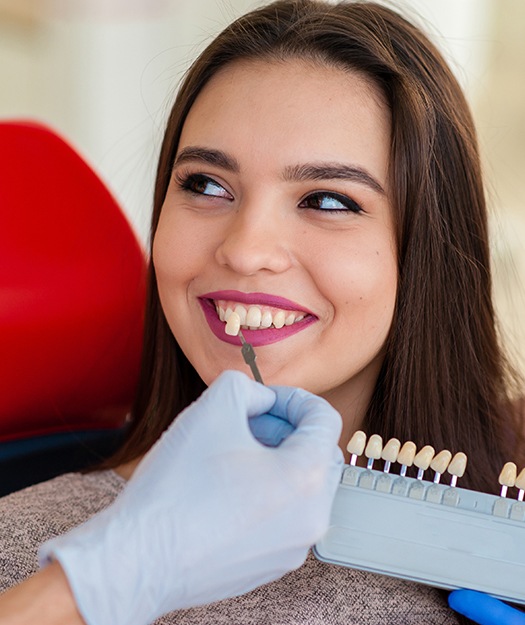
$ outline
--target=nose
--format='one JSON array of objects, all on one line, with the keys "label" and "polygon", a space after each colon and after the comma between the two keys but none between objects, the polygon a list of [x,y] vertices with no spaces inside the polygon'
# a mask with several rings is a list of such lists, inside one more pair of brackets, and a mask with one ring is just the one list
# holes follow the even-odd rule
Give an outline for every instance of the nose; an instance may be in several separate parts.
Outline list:
[{"label": "nose", "polygon": [[264,271],[279,273],[286,271],[292,264],[292,255],[289,243],[290,239],[289,226],[286,217],[279,215],[279,211],[265,210],[264,206],[239,207],[237,211],[230,215],[230,219],[225,227],[224,235],[216,251],[216,260],[221,266],[225,266],[237,273],[248,276]]}]

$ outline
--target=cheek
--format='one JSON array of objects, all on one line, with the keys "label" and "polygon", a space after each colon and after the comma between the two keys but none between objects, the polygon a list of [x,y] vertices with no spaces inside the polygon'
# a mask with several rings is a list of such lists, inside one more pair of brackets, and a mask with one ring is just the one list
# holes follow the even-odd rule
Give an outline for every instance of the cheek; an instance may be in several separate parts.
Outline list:
[{"label": "cheek", "polygon": [[317,283],[324,296],[332,303],[334,316],[341,316],[354,319],[357,314],[363,315],[361,322],[372,327],[390,325],[395,303],[397,288],[397,264],[394,250],[389,240],[383,241],[356,242],[352,245],[326,247],[329,252],[317,258],[316,267]]},{"label": "cheek", "polygon": [[[152,251],[152,259],[160,289],[162,283],[167,280],[173,282],[191,279],[204,256],[203,249],[198,233],[194,233],[195,229],[190,227],[174,215],[166,215],[162,214],[155,234]],[[198,239],[199,245],[194,244]]]}]

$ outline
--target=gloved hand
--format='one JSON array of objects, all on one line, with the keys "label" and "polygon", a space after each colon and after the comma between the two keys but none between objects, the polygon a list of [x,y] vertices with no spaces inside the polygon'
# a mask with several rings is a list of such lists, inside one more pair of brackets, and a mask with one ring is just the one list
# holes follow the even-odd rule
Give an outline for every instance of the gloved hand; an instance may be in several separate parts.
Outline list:
[{"label": "gloved hand", "polygon": [[267,446],[274,447],[278,446],[294,430],[294,426],[287,420],[271,414],[263,414],[249,419],[249,425],[251,432],[259,442]]},{"label": "gloved hand", "polygon": [[457,590],[450,593],[448,600],[450,607],[456,611],[472,620],[480,625],[525,625],[525,614],[498,600],[483,593],[470,590]]},{"label": "gloved hand", "polygon": [[[342,454],[337,445],[342,418],[327,402],[303,390],[283,387],[264,387],[239,372],[228,371],[220,376],[195,403],[182,412],[142,461],[124,491],[110,507],[80,527],[45,544],[40,553],[41,561],[50,557],[59,561],[67,576],[80,612],[89,625],[145,625],[164,613],[238,595],[276,578],[304,563],[308,550],[327,530],[331,506],[341,472]],[[267,413],[287,420],[296,429],[276,448],[261,445],[251,434],[247,418]]]}]

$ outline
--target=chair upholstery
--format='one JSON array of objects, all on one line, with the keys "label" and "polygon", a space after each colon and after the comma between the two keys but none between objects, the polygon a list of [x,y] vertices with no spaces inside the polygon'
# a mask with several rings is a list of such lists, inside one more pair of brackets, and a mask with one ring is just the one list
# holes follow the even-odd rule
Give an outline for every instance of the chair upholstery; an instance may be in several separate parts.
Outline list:
[{"label": "chair upholstery", "polygon": [[0,122],[0,460],[4,442],[76,432],[114,430],[122,426],[131,403],[137,378],[141,348],[146,266],[145,254],[119,206],[95,173],[70,146],[53,131],[35,122]]}]

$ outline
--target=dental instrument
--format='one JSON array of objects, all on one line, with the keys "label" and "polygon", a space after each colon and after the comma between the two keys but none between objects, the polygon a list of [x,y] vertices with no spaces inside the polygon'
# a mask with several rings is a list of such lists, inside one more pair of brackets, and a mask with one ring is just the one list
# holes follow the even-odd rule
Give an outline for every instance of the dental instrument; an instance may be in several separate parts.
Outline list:
[{"label": "dental instrument", "polygon": [[238,336],[241,342],[241,352],[245,363],[249,366],[253,376],[256,381],[262,384],[264,384],[262,377],[256,364],[256,355],[252,345],[246,341],[241,330],[241,319],[239,313],[234,310],[229,316],[225,328],[226,335],[234,336]]},{"label": "dental instrument", "polygon": [[243,356],[245,362],[250,368],[255,381],[264,384],[262,377],[256,364],[256,355],[252,345],[246,341],[243,335],[241,330],[239,330],[238,335],[242,344],[241,348],[241,352]]}]

